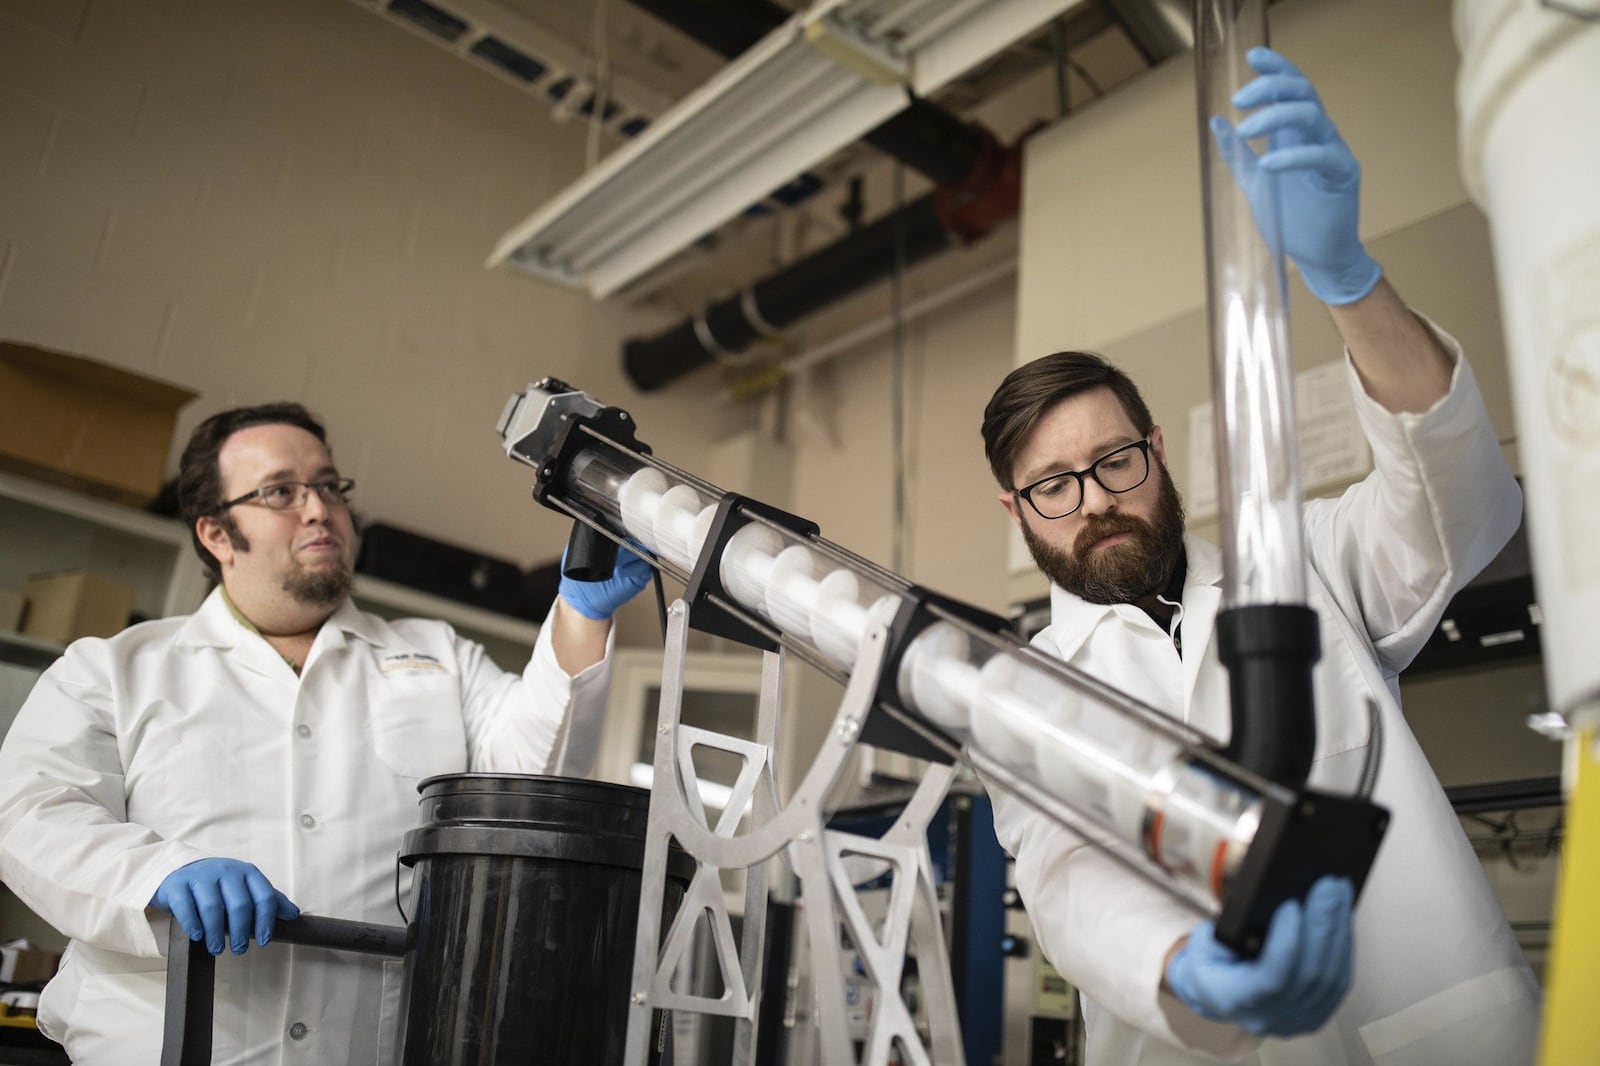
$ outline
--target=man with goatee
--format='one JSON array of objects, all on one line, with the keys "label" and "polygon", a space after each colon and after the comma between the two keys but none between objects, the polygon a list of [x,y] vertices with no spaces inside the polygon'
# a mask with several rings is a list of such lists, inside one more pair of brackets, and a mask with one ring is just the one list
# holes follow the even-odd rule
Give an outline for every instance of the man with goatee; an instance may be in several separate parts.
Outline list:
[{"label": "man with goatee", "polygon": [[583,773],[597,748],[612,613],[646,583],[647,565],[625,552],[610,582],[564,582],[522,674],[505,673],[475,644],[438,621],[378,619],[350,602],[356,536],[348,502],[353,485],[334,464],[323,427],[298,403],[225,410],[198,426],[182,455],[178,499],[199,556],[221,583],[194,615],[139,624],[110,639],[80,639],[39,679],[0,750],[0,877],[36,912],[72,939],[62,966],[41,997],[40,1026],[80,1064],[156,1064],[161,1046],[168,921],[220,956],[216,972],[214,1062],[392,1063],[401,968],[395,962],[299,947],[246,953],[251,940],[265,946],[278,919],[311,913],[378,924],[395,922],[397,848],[418,815],[418,782],[433,775],[469,771]]},{"label": "man with goatee", "polygon": [[[1319,614],[1321,656],[1314,670],[1316,745],[1310,783],[1327,791],[1352,792],[1371,742],[1369,700],[1380,709],[1383,736],[1374,796],[1394,817],[1357,908],[1348,882],[1326,878],[1276,911],[1258,958],[1244,960],[1216,942],[1212,924],[1096,847],[1093,828],[1066,828],[996,789],[996,831],[1016,861],[1016,881],[1044,953],[1083,996],[1090,1066],[1165,1066],[1221,1060],[1273,1066],[1383,1064],[1507,1065],[1533,1061],[1538,990],[1456,817],[1398,708],[1397,676],[1427,640],[1451,596],[1490,561],[1518,525],[1520,497],[1458,343],[1404,305],[1357,237],[1358,167],[1306,79],[1277,54],[1260,48],[1249,57],[1261,77],[1235,95],[1234,104],[1257,111],[1236,130],[1220,120],[1214,129],[1247,193],[1270,172],[1279,174],[1285,249],[1345,340],[1349,382],[1375,470],[1338,498],[1309,501],[1303,511],[1310,606]],[[1034,643],[1225,744],[1230,731],[1227,679],[1213,635],[1222,575],[1218,549],[1185,533],[1182,503],[1169,473],[1163,433],[1128,375],[1093,354],[1065,351],[1021,366],[1005,379],[985,409],[982,432],[1001,500],[1051,584],[1051,622]],[[1271,138],[1259,158],[1237,138]]]}]

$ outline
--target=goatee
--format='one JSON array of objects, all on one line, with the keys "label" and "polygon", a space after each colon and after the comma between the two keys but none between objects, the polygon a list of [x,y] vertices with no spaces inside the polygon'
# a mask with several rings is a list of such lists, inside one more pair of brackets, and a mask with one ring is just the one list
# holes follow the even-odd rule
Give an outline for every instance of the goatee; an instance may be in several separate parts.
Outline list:
[{"label": "goatee", "polygon": [[348,596],[353,584],[353,575],[347,567],[340,566],[330,570],[302,571],[285,579],[283,589],[302,605],[316,607],[338,606]]},{"label": "goatee", "polygon": [[[1152,522],[1116,512],[1088,517],[1075,540],[1071,553],[1055,547],[1038,537],[1025,521],[1020,528],[1036,565],[1054,584],[1090,603],[1107,605],[1134,602],[1165,587],[1182,552],[1185,515],[1182,500],[1164,466],[1155,463],[1153,473],[1159,480],[1157,505]],[[1126,541],[1095,551],[1092,546],[1107,537],[1125,533]]]}]

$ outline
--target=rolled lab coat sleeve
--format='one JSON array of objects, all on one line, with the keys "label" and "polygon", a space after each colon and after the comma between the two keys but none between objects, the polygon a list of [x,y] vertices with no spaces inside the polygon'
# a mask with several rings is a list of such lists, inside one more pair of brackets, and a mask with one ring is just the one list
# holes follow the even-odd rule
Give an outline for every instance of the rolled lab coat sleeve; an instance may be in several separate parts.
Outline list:
[{"label": "rolled lab coat sleeve", "polygon": [[1091,841],[1092,827],[1075,830],[1042,815],[1000,787],[990,789],[999,841],[1016,858],[1015,881],[1042,950],[1066,979],[1119,1021],[1161,1041],[1219,1060],[1237,1059],[1251,1052],[1260,1042],[1239,1028],[1200,1019],[1160,986],[1168,951],[1201,922],[1201,917],[1169,894],[1133,874]]},{"label": "rolled lab coat sleeve", "polygon": [[76,641],[39,679],[0,746],[0,877],[26,905],[66,936],[103,948],[144,957],[164,955],[165,917],[159,917],[160,936],[145,907],[169,872],[208,855],[179,841],[164,839],[148,827],[127,821],[124,767],[116,719],[112,664],[105,640]]},{"label": "rolled lab coat sleeve", "polygon": [[481,645],[457,637],[457,654],[461,667],[470,770],[583,776],[592,769],[600,742],[614,639],[614,628],[601,661],[573,676],[559,667],[551,641],[554,604],[538,636],[532,656],[520,676],[503,672],[490,660]]},{"label": "rolled lab coat sleeve", "polygon": [[1449,392],[1425,413],[1393,413],[1368,396],[1346,355],[1357,414],[1373,452],[1374,471],[1335,500],[1312,500],[1306,507],[1306,538],[1311,562],[1331,588],[1345,617],[1362,619],[1383,670],[1391,677],[1410,663],[1427,639],[1450,597],[1487,565],[1507,542],[1521,520],[1521,492],[1506,463],[1471,370],[1454,338],[1427,322],[1454,362]]}]

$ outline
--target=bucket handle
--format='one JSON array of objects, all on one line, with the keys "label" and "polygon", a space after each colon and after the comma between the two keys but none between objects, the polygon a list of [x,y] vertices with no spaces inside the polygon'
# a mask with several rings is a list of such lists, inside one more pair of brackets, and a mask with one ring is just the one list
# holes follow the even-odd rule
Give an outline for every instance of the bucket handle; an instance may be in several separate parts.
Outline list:
[{"label": "bucket handle", "polygon": [[394,896],[396,907],[404,925],[409,926],[410,921],[404,910],[400,890],[400,871],[402,863],[401,854],[397,849],[395,865],[394,888]]}]

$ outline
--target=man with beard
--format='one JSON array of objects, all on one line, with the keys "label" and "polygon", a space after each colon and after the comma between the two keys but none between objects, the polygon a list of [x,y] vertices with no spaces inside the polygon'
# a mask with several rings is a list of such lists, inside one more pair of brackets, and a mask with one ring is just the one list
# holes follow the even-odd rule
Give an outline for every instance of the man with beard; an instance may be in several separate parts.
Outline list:
[{"label": "man with beard", "polygon": [[180,460],[179,504],[199,554],[220,584],[194,615],[139,624],[108,640],[80,639],[41,677],[0,748],[0,876],[35,911],[72,939],[60,972],[45,989],[38,1020],[78,1064],[156,1063],[161,1047],[168,920],[220,955],[215,995],[215,1062],[392,1063],[400,971],[397,963],[301,948],[246,953],[250,940],[266,945],[278,919],[309,912],[371,923],[394,922],[397,849],[417,817],[417,783],[433,775],[469,771],[583,773],[597,748],[612,613],[647,583],[647,564],[625,552],[609,582],[564,582],[525,671],[512,676],[440,621],[379,619],[350,603],[355,534],[347,499],[354,484],[335,467],[322,426],[296,403],[225,410],[197,427]]},{"label": "man with beard", "polygon": [[[1374,473],[1336,499],[1308,501],[1304,508],[1309,604],[1319,615],[1321,655],[1313,673],[1317,733],[1311,784],[1349,793],[1359,776],[1371,737],[1369,702],[1380,709],[1383,736],[1374,797],[1394,818],[1357,910],[1347,881],[1324,879],[1275,914],[1258,958],[1244,960],[1216,942],[1211,924],[1095,847],[1095,830],[1066,828],[997,789],[994,798],[997,833],[1016,860],[1016,881],[1044,953],[1083,994],[1090,1066],[1230,1061],[1266,1064],[1512,1064],[1532,1061],[1537,1026],[1538,990],[1462,830],[1399,710],[1396,678],[1429,637],[1450,597],[1493,558],[1517,526],[1521,501],[1458,343],[1404,305],[1356,236],[1358,169],[1307,81],[1275,53],[1257,49],[1249,58],[1262,77],[1235,96],[1240,108],[1267,104],[1238,128],[1244,137],[1274,135],[1267,152],[1234,167],[1247,189],[1255,168],[1281,170],[1285,247],[1345,341],[1350,385],[1373,455]],[[1000,498],[1051,584],[1052,619],[1035,644],[1224,743],[1230,730],[1227,680],[1213,632],[1222,575],[1218,549],[1185,533],[1182,503],[1169,475],[1162,433],[1131,379],[1097,355],[1067,351],[1028,363],[1007,375],[985,410],[982,432]],[[1219,141],[1236,149],[1232,128],[1219,126]]]}]

